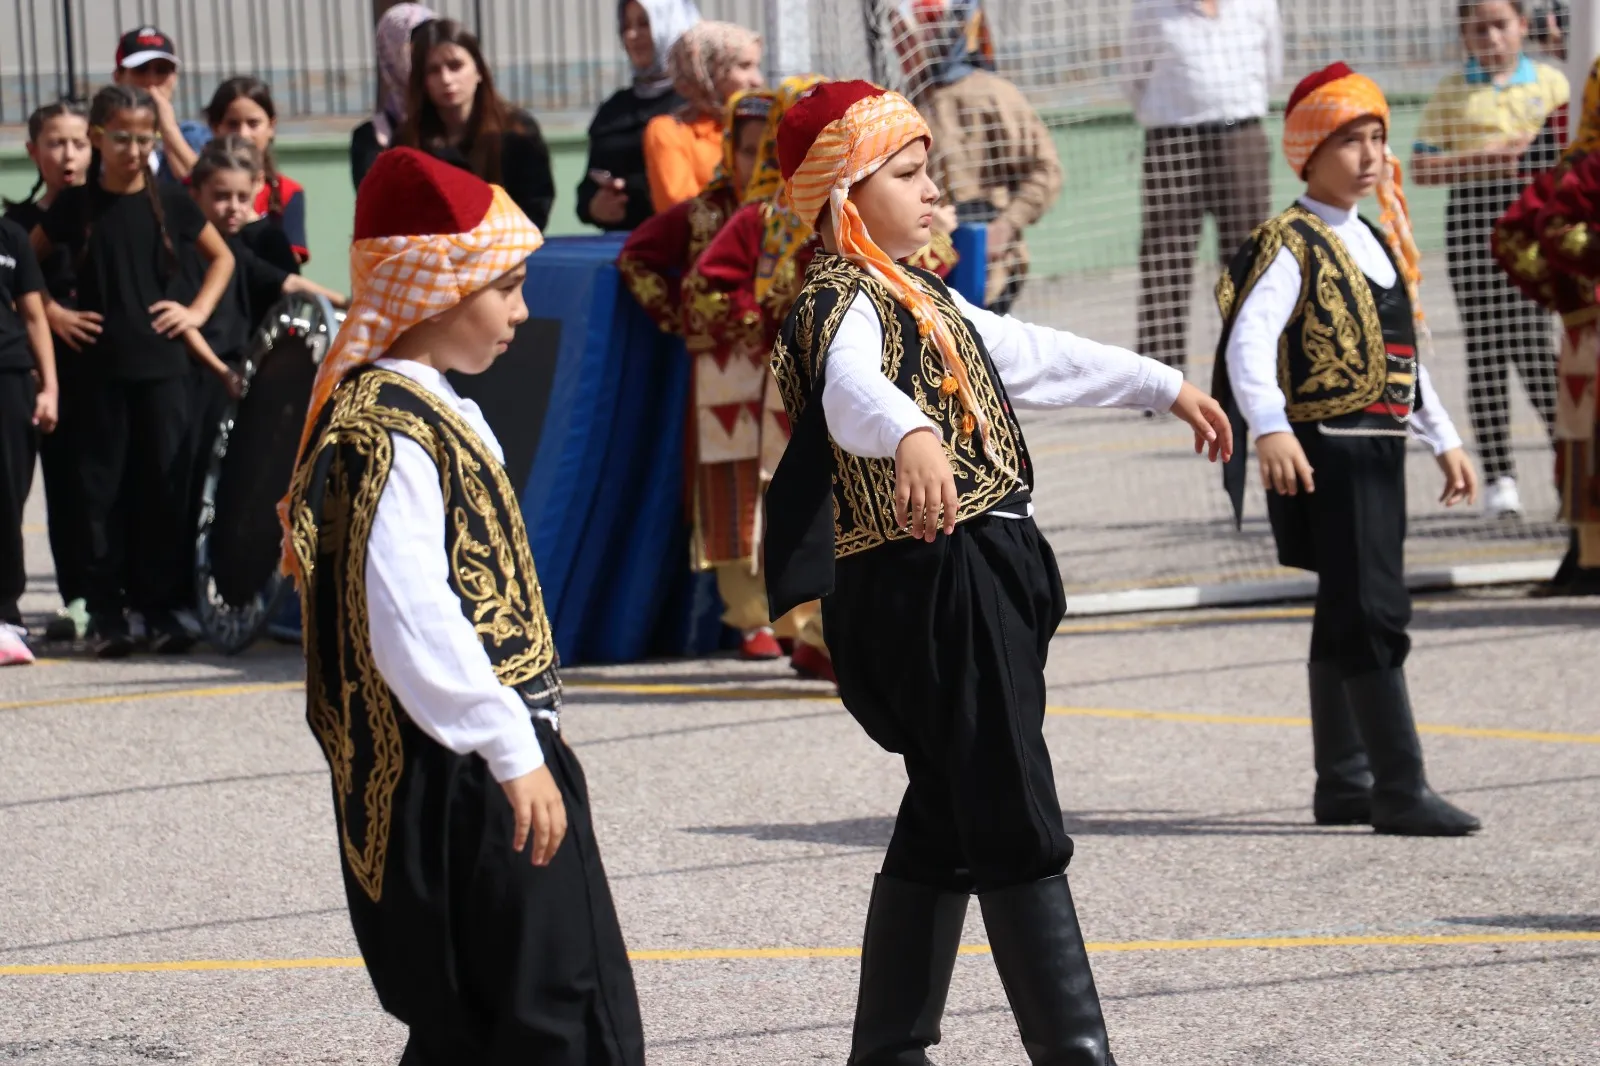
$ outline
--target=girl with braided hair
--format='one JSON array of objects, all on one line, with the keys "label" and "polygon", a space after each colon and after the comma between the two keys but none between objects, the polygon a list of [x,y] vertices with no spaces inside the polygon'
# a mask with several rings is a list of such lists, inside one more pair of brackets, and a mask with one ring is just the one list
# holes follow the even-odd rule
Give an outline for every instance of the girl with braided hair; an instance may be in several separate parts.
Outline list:
[{"label": "girl with braided hair", "polygon": [[[87,602],[93,648],[101,657],[123,656],[134,650],[125,610],[131,608],[144,614],[152,650],[178,653],[194,641],[173,614],[186,603],[191,582],[182,571],[184,448],[188,419],[190,349],[185,334],[198,334],[227,288],[235,258],[183,187],[154,183],[147,163],[157,140],[155,104],[147,92],[124,85],[110,85],[98,91],[90,107],[89,134],[93,150],[86,185],[62,190],[30,237],[35,253],[45,262],[61,247],[70,252],[77,275],[77,326],[62,335],[70,350],[86,353],[94,370],[84,393],[85,416],[98,430],[85,439],[79,465],[84,491],[89,543]],[[197,255],[206,263],[198,289],[183,265]]]}]

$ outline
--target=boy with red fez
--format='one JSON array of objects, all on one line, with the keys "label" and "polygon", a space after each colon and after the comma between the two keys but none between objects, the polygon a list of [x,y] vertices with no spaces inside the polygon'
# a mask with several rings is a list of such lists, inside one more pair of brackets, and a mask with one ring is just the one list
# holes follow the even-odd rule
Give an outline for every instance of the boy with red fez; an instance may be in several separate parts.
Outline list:
[{"label": "boy with red fez", "polygon": [[1600,209],[1600,61],[1596,61],[1586,82],[1577,129],[1558,164],[1535,179],[1494,227],[1493,252],[1510,279],[1530,298],[1563,316],[1555,429],[1558,479],[1561,488],[1562,516],[1572,526],[1571,547],[1546,592],[1564,595],[1600,595],[1600,454],[1597,449],[1600,427],[1596,412],[1596,385],[1600,370]]},{"label": "boy with red fez", "polygon": [[296,472],[284,507],[287,568],[300,585],[307,666],[307,717],[330,765],[350,919],[381,1004],[410,1027],[405,1066],[465,1063],[636,1066],[643,1063],[642,1034],[632,974],[592,829],[584,774],[561,736],[556,654],[522,517],[497,441],[476,404],[457,395],[445,373],[481,374],[503,353],[528,312],[521,296],[526,258],[542,244],[542,235],[501,189],[419,151],[399,147],[381,154],[359,189],[351,257],[353,296],[344,326],[318,371]]},{"label": "boy with red fez", "polygon": [[[690,353],[712,353],[716,373],[701,360],[698,390],[705,395],[712,381],[723,412],[741,410],[724,438],[713,425],[709,450],[705,425],[701,430],[701,480],[696,510],[701,516],[697,563],[703,566],[718,558],[730,561],[716,566],[730,624],[767,621],[767,591],[760,571],[761,497],[789,440],[789,425],[767,358],[819,243],[811,222],[798,217],[779,201],[783,183],[776,140],[784,113],[823,79],[811,74],[787,78],[778,87],[741,206],[695,260],[682,282],[682,321]],[[776,634],[795,639],[792,665],[803,676],[834,681],[817,603],[802,604],[776,622]],[[948,236],[936,231],[930,244],[910,260],[944,277],[958,260]],[[722,508],[705,481],[714,470],[739,483],[741,491],[724,495],[744,501],[735,523],[713,520]],[[708,456],[716,451],[738,457],[732,463],[708,464]],[[734,537],[706,536],[720,526]]]},{"label": "boy with red fez", "polygon": [[771,355],[794,433],[768,491],[767,577],[773,615],[819,596],[843,703],[876,742],[904,758],[909,783],[869,908],[850,1060],[855,1065],[924,1064],[938,1031],[970,894],[978,895],[996,963],[1032,1063],[1103,1066],[1111,1063],[1105,1026],[1064,870],[1071,856],[1043,733],[1046,654],[1065,607],[1054,556],[1031,517],[1032,466],[1013,407],[1116,406],[1171,409],[1194,427],[1197,451],[1210,444],[1212,458],[1232,450],[1226,415],[1174,370],[1126,351],[978,310],[905,258],[927,244],[939,191],[927,175],[929,128],[906,98],[860,81],[822,85],[788,111],[778,137],[787,201],[801,219],[817,220],[822,241]]},{"label": "boy with red fez", "polygon": [[[1445,477],[1442,502],[1449,506],[1476,498],[1476,474],[1427,374],[1429,340],[1417,293],[1420,271],[1397,160],[1387,144],[1389,107],[1374,82],[1337,63],[1304,79],[1290,97],[1285,119],[1284,154],[1308,188],[1295,205],[1259,228],[1236,254],[1216,289],[1223,322],[1213,390],[1255,440],[1280,562],[1319,574],[1309,658],[1310,703],[1316,784],[1312,809],[1318,825],[1371,824],[1378,832],[1412,835],[1460,835],[1476,831],[1480,823],[1429,789],[1404,677],[1411,603],[1403,572],[1406,511],[1404,448],[1412,431],[1430,446]],[[1237,516],[1243,505],[1245,449],[1240,447],[1224,476]],[[1357,215],[1357,202],[1375,192],[1381,209],[1376,226]]]}]

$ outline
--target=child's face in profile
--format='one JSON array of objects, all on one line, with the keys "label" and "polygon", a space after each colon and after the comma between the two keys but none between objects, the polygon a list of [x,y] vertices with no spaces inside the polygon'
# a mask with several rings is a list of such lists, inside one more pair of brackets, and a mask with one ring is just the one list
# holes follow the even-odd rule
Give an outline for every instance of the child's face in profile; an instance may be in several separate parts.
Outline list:
[{"label": "child's face in profile", "polygon": [[1383,121],[1375,116],[1367,116],[1346,124],[1325,140],[1308,162],[1305,173],[1308,193],[1312,198],[1335,206],[1352,207],[1361,199],[1372,193],[1381,179],[1386,162],[1387,133]]},{"label": "child's face in profile", "polygon": [[244,225],[254,220],[255,190],[260,177],[245,170],[221,170],[209,176],[200,188],[195,191],[195,197],[206,219],[227,237],[238,234]]},{"label": "child's face in profile", "polygon": [[519,325],[528,319],[528,310],[522,293],[528,270],[524,263],[463,300],[458,305],[435,319],[432,328],[435,332],[429,343],[434,366],[440,370],[455,370],[472,376],[484,372],[506,351]]},{"label": "child's face in profile", "polygon": [[1514,68],[1521,54],[1528,25],[1525,17],[1510,0],[1484,0],[1475,5],[1462,24],[1463,41],[1467,50],[1489,74],[1508,73]]},{"label": "child's face in profile", "polygon": [[904,259],[927,245],[931,239],[931,228],[939,190],[927,172],[928,152],[925,140],[919,139],[907,145],[868,178],[856,184],[849,194],[874,242],[894,260]]}]

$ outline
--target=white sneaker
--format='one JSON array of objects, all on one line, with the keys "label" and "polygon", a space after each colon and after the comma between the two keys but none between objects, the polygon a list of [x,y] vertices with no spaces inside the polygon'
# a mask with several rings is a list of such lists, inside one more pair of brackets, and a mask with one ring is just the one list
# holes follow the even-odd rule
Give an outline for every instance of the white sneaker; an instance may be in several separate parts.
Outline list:
[{"label": "white sneaker", "polygon": [[0,666],[34,664],[35,658],[25,639],[27,631],[21,627],[7,623],[0,623]]},{"label": "white sneaker", "polygon": [[1483,495],[1483,508],[1486,516],[1494,518],[1519,517],[1524,513],[1515,479],[1508,476],[1491,479],[1485,487]]}]

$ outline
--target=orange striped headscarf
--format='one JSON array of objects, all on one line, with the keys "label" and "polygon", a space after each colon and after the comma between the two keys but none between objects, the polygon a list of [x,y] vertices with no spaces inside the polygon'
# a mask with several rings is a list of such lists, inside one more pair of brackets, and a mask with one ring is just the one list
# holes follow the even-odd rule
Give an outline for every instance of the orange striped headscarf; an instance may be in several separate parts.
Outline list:
[{"label": "orange striped headscarf", "polygon": [[[1342,126],[1373,115],[1382,121],[1387,132],[1390,127],[1390,108],[1382,91],[1371,79],[1350,70],[1344,63],[1335,63],[1302,79],[1291,95],[1286,109],[1283,145],[1288,162],[1297,175],[1304,178],[1307,165],[1318,148]],[[1378,224],[1403,276],[1419,331],[1425,338],[1427,329],[1417,288],[1422,278],[1420,252],[1415,241],[1403,185],[1403,170],[1392,148],[1385,147],[1386,168],[1376,190],[1380,211]]]},{"label": "orange striped headscarf", "polygon": [[[447,311],[518,266],[543,244],[542,234],[502,189],[418,150],[401,147],[381,153],[358,191],[351,255],[352,299],[336,340],[318,368],[299,448],[301,462],[320,414],[342,379],[361,365],[379,357],[407,330]],[[287,497],[277,508],[285,531],[284,570],[298,579],[297,559],[288,541],[289,519]]]},{"label": "orange striped headscarf", "polygon": [[952,331],[931,296],[874,242],[849,194],[853,185],[870,177],[907,145],[921,138],[931,144],[931,131],[922,116],[904,96],[861,81],[823,84],[788,110],[778,140],[787,202],[802,220],[817,220],[827,208],[840,254],[889,288],[895,299],[913,315],[923,344],[932,344],[939,354],[946,374],[940,390],[957,395],[964,410],[961,427],[964,436],[977,432],[992,461],[1000,462],[990,448],[989,422],[971,386],[968,371]]}]

